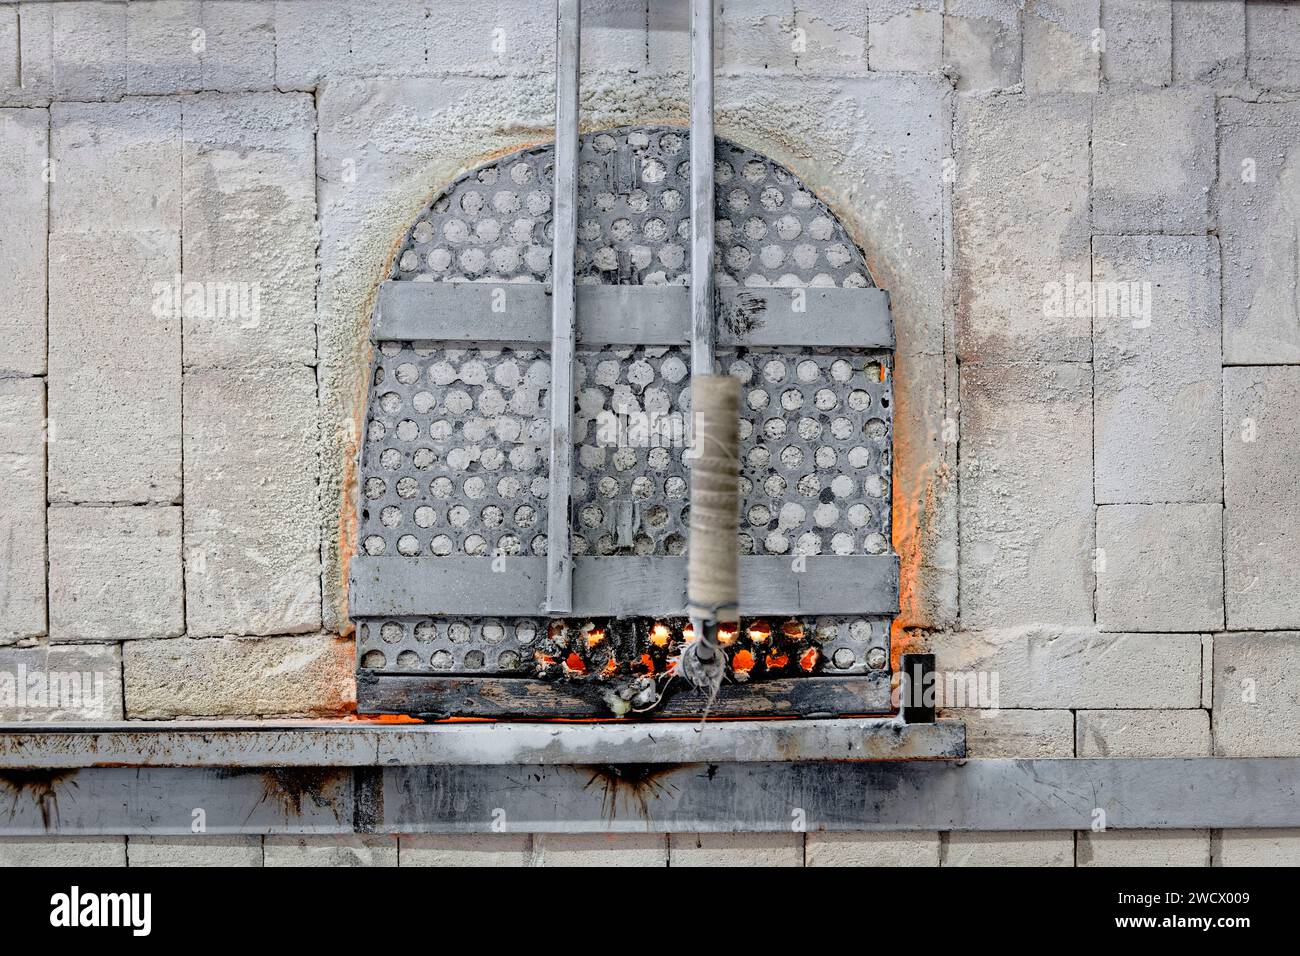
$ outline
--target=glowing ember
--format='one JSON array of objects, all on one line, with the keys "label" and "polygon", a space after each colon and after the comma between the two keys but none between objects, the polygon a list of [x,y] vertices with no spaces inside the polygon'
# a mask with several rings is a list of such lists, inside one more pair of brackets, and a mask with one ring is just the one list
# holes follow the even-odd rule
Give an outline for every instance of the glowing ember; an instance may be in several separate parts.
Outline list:
[{"label": "glowing ember", "polygon": [[815,648],[809,648],[802,653],[799,659],[799,665],[802,670],[806,672],[811,673],[817,665],[819,658],[819,651]]},{"label": "glowing ember", "polygon": [[670,644],[672,635],[669,627],[662,623],[655,623],[652,628],[649,637],[649,641],[653,646],[661,648],[667,647]]},{"label": "glowing ember", "polygon": [[607,663],[602,672],[602,676],[609,677],[617,674],[620,668],[618,662],[612,657]]},{"label": "glowing ember", "polygon": [[718,633],[718,640],[719,644],[725,647],[734,643],[738,636],[738,625],[734,623],[724,623],[719,626]]},{"label": "glowing ember", "polygon": [[684,627],[682,633],[683,641],[688,642],[694,640],[695,636],[693,625],[688,622]]},{"label": "glowing ember", "polygon": [[586,664],[576,652],[571,652],[563,663],[564,671],[567,675],[573,676],[586,674],[587,670]]},{"label": "glowing ember", "polygon": [[600,628],[594,628],[587,632],[585,636],[586,644],[588,648],[593,648],[598,646],[605,640],[606,634],[604,630]]},{"label": "glowing ember", "polygon": [[655,666],[652,657],[647,653],[642,655],[639,661],[639,665],[646,674],[652,675],[655,671]]},{"label": "glowing ember", "polygon": [[771,636],[771,625],[764,621],[756,621],[747,628],[746,633],[751,642],[758,644],[763,644],[769,641]]},{"label": "glowing ember", "polygon": [[801,622],[793,619],[782,623],[782,632],[785,637],[792,640],[802,640],[804,637],[804,630]]},{"label": "glowing ember", "polygon": [[789,656],[783,652],[774,652],[768,654],[765,661],[768,670],[778,670],[783,668],[789,664]]},{"label": "glowing ember", "polygon": [[747,676],[754,667],[756,663],[754,656],[749,650],[741,649],[734,654],[731,662],[733,674],[740,678],[740,674]]}]

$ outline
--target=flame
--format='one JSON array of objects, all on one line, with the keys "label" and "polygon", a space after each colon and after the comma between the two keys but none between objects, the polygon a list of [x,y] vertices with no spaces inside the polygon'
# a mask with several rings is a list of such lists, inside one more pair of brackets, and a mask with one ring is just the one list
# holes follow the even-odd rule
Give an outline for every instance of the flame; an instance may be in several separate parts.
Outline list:
[{"label": "flame", "polygon": [[771,626],[768,622],[762,621],[757,621],[749,626],[746,632],[750,640],[755,644],[761,644],[765,643],[770,639],[771,633]]},{"label": "flame", "polygon": [[783,652],[772,652],[767,655],[766,660],[766,665],[768,670],[778,670],[787,666],[789,662],[789,658],[787,654]]},{"label": "flame", "polygon": [[606,632],[600,628],[594,628],[586,633],[586,644],[589,649],[597,647],[605,640]]},{"label": "flame", "polygon": [[652,628],[649,637],[650,644],[656,647],[662,648],[666,647],[670,644],[672,636],[670,628],[665,624],[657,621]]}]

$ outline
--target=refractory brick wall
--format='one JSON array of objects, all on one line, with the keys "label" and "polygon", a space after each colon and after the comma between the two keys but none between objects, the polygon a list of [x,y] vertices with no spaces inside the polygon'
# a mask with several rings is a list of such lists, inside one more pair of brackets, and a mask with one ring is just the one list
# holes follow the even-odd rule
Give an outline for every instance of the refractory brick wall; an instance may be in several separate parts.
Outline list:
[{"label": "refractory brick wall", "polygon": [[[718,132],[787,164],[836,209],[893,298],[898,329],[895,542],[905,565],[899,646],[934,649],[941,671],[997,675],[997,715],[965,709],[973,756],[1300,755],[1300,292],[1300,5],[1232,0],[718,0]],[[0,704],[1,719],[335,716],[351,710],[353,653],[342,582],[355,535],[350,507],[371,300],[397,238],[434,190],[490,154],[551,138],[554,3],[528,0],[161,0],[157,2],[0,3],[0,671],[88,671],[104,678],[97,708]],[[1300,833],[1172,833],[657,839],[619,850],[652,863],[754,859],[971,863],[1242,862],[1299,858]],[[586,0],[584,14],[583,125],[687,119],[684,0]],[[238,842],[211,851],[244,861],[581,860],[614,844],[521,837],[518,841]],[[167,858],[167,844],[92,844],[115,860]],[[202,308],[181,308],[190,282],[209,293]]]}]

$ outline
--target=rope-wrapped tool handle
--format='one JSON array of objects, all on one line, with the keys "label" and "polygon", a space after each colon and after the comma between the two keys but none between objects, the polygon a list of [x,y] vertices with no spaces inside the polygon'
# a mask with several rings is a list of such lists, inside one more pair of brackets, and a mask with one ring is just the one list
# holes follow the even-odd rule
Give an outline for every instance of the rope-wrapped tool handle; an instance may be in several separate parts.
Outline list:
[{"label": "rope-wrapped tool handle", "polygon": [[715,622],[736,622],[739,617],[739,557],[738,553],[739,501],[738,497],[740,382],[731,376],[710,375],[693,378],[691,389],[694,429],[694,444],[690,482],[690,525],[688,559],[687,610],[691,619]]}]

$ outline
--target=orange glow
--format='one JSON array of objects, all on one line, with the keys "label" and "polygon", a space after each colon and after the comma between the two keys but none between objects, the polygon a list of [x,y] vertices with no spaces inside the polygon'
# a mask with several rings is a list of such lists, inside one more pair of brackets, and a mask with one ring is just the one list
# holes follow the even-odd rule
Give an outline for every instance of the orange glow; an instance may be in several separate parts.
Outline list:
[{"label": "orange glow", "polygon": [[733,673],[747,675],[754,667],[756,662],[752,653],[745,649],[740,649],[733,655],[731,663]]},{"label": "orange glow", "polygon": [[652,628],[649,637],[649,641],[653,646],[661,648],[667,647],[671,641],[671,631],[669,627],[662,623],[655,623]]},{"label": "orange glow", "polygon": [[724,623],[719,625],[718,634],[718,641],[721,646],[729,646],[737,640],[738,634],[738,625],[735,623]]},{"label": "orange glow", "polygon": [[608,677],[615,675],[619,672],[620,666],[615,658],[611,658],[607,663],[602,672],[602,676]]},{"label": "orange glow", "polygon": [[764,621],[758,621],[751,625],[747,629],[747,635],[752,642],[756,644],[762,644],[767,642],[771,636],[771,625]]},{"label": "orange glow", "polygon": [[817,665],[819,658],[819,651],[815,648],[807,648],[799,658],[799,665],[802,670],[806,672],[811,673]]},{"label": "orange glow", "polygon": [[783,652],[774,652],[768,654],[766,658],[766,665],[769,670],[778,670],[787,666],[789,662],[789,656]]},{"label": "orange glow", "polygon": [[688,622],[684,627],[682,633],[683,641],[688,642],[694,640],[695,636],[693,625]]},{"label": "orange glow", "polygon": [[792,640],[802,640],[805,636],[802,623],[797,620],[792,619],[782,623],[782,632],[785,637]]},{"label": "orange glow", "polygon": [[565,660],[563,665],[565,673],[569,675],[584,675],[587,671],[587,667],[585,663],[576,652],[571,652]]},{"label": "orange glow", "polygon": [[606,634],[604,630],[599,628],[595,628],[586,634],[586,643],[588,648],[594,648],[598,646],[605,640]]},{"label": "orange glow", "polygon": [[646,674],[653,675],[655,671],[655,667],[654,662],[650,655],[647,653],[641,656],[639,663],[644,670]]}]

